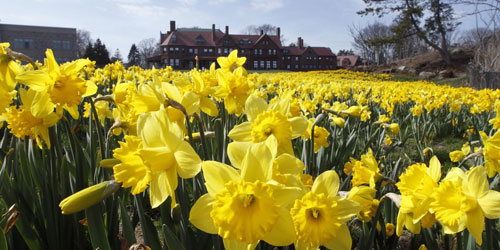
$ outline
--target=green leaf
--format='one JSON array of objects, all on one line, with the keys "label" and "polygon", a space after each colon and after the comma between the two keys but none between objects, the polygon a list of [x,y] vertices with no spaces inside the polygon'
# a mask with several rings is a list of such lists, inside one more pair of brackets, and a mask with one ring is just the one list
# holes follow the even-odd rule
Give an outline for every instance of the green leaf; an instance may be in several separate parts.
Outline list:
[{"label": "green leaf", "polygon": [[8,250],[8,247],[5,235],[4,234],[1,230],[0,233],[0,250]]},{"label": "green leaf", "polygon": [[129,218],[127,210],[123,204],[122,200],[118,197],[118,201],[120,205],[120,210],[121,220],[123,227],[123,235],[125,239],[126,237],[129,246],[135,243],[136,243],[135,233],[130,218]]},{"label": "green leaf", "polygon": [[111,248],[107,238],[107,233],[105,229],[101,208],[101,204],[100,203],[86,209],[85,212],[87,220],[88,229],[90,236],[93,249],[107,250],[111,250]]},{"label": "green leaf", "polygon": [[135,198],[136,205],[138,209],[139,221],[140,219],[141,227],[143,232],[145,244],[153,249],[162,249],[161,247],[161,243],[159,238],[158,233],[153,223],[150,218],[145,216],[145,214],[142,203],[143,199],[139,196],[141,195],[136,195]]},{"label": "green leaf", "polygon": [[174,233],[173,233],[167,225],[163,224],[162,228],[164,237],[165,243],[169,249],[174,250],[183,250],[185,249]]}]

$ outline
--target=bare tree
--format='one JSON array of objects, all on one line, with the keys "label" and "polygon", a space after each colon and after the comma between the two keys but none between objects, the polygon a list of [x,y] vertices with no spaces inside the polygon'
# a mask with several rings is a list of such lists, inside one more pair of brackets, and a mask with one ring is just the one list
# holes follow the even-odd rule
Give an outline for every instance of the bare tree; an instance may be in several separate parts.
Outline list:
[{"label": "bare tree", "polygon": [[147,38],[149,39],[144,39],[139,42],[137,46],[138,52],[139,50],[140,60],[140,65],[144,68],[148,66],[147,61],[148,58],[158,54],[160,53],[160,45],[158,39],[154,38]]},{"label": "bare tree", "polygon": [[77,57],[83,57],[83,56],[85,53],[86,48],[88,45],[89,44],[93,44],[94,42],[90,35],[90,32],[86,30],[80,29],[78,29],[77,32],[76,43],[77,53]]},{"label": "bare tree", "polygon": [[367,25],[366,27],[352,26],[350,28],[350,32],[353,39],[352,47],[359,53],[360,53],[362,57],[378,64],[384,64],[390,62],[392,58],[393,46],[391,42],[385,41],[392,36],[391,28],[388,26],[379,22],[375,22],[375,23]]},{"label": "bare tree", "polygon": [[[250,35],[259,35],[261,31],[262,30],[264,34],[271,35],[276,35],[277,28],[278,27],[270,24],[262,24],[262,25],[255,26],[257,25],[250,25],[245,28],[242,32],[242,33]],[[286,41],[286,40],[283,35],[284,34],[280,34],[280,40],[283,45]]]}]

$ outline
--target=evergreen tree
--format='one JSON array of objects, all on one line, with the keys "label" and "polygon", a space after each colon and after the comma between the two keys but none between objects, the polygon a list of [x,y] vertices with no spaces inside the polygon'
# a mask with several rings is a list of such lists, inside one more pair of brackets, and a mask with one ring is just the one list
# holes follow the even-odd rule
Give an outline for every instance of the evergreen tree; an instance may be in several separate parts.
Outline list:
[{"label": "evergreen tree", "polygon": [[96,61],[96,66],[99,67],[103,67],[107,64],[111,62],[109,57],[109,53],[107,49],[106,48],[105,43],[104,45],[98,37],[94,45],[94,50],[95,56],[94,60]]},{"label": "evergreen tree", "polygon": [[123,61],[122,56],[119,49],[116,49],[115,52],[111,58],[111,62],[112,62],[121,61],[119,62]]},{"label": "evergreen tree", "polygon": [[138,49],[136,45],[134,44],[132,44],[132,45],[129,52],[127,59],[128,59],[128,67],[136,65],[139,65],[141,60],[140,54]]},{"label": "evergreen tree", "polygon": [[85,51],[82,57],[85,58],[89,58],[87,59],[93,60],[93,58],[95,58],[94,48],[92,44],[92,43],[89,42],[86,47],[85,50]]}]

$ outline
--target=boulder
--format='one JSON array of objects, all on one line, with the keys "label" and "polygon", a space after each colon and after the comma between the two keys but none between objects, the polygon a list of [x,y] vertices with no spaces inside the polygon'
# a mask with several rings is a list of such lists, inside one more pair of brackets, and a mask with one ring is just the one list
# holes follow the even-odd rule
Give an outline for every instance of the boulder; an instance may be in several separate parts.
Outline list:
[{"label": "boulder", "polygon": [[450,78],[454,77],[453,71],[449,70],[443,70],[439,72],[438,75],[441,78]]},{"label": "boulder", "polygon": [[422,79],[428,80],[429,79],[436,76],[436,73],[432,72],[428,72],[424,71],[419,73],[419,78]]}]

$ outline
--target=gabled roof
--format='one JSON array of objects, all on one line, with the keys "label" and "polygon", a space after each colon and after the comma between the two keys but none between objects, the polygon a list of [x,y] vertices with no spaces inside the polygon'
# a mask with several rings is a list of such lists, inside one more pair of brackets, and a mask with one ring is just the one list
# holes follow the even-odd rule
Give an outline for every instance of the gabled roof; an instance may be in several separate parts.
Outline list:
[{"label": "gabled roof", "polygon": [[330,48],[324,47],[311,47],[315,53],[319,56],[335,56],[335,55],[331,50]]},{"label": "gabled roof", "polygon": [[[196,46],[216,46],[216,42],[212,38],[212,29],[189,29],[181,28],[169,33],[166,39],[163,41],[162,46],[167,45],[175,45]],[[216,37],[216,41],[225,34],[218,29],[215,31]],[[205,40],[205,43],[197,43],[197,39],[201,41],[201,38]],[[175,42],[173,42],[171,38],[175,36]]]},{"label": "gabled roof", "polygon": [[289,52],[285,54],[285,53],[282,55],[298,56],[302,55],[305,52],[306,48],[302,48],[302,49],[298,47],[294,46],[284,46],[283,48],[284,50],[288,50]]},{"label": "gabled roof", "polygon": [[242,48],[251,48],[256,44],[260,42],[264,37],[269,37],[272,42],[273,42],[280,48],[282,47],[280,39],[276,36],[266,35],[267,34],[259,35],[243,35],[237,34],[235,35],[229,35],[232,37],[236,44],[237,44]]}]

